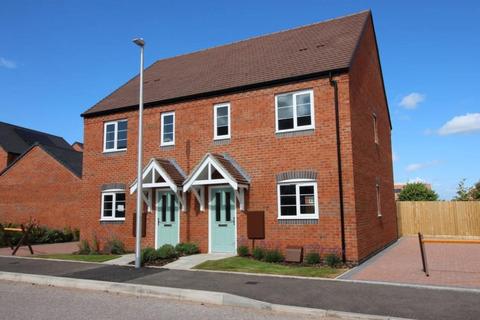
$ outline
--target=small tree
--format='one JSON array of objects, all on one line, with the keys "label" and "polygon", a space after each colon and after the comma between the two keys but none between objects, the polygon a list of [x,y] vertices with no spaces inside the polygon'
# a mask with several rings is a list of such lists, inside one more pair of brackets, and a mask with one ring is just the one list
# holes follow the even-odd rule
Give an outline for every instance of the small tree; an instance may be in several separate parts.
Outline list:
[{"label": "small tree", "polygon": [[466,179],[462,179],[458,184],[456,194],[458,195],[452,200],[459,201],[469,201],[470,199],[470,193],[472,189],[466,186],[465,183]]},{"label": "small tree", "polygon": [[480,201],[480,181],[478,181],[470,190],[470,196],[472,200]]},{"label": "small tree", "polygon": [[438,200],[438,196],[436,192],[430,189],[423,183],[417,182],[413,183],[408,183],[402,190],[399,194],[398,199],[400,201],[434,201]]}]

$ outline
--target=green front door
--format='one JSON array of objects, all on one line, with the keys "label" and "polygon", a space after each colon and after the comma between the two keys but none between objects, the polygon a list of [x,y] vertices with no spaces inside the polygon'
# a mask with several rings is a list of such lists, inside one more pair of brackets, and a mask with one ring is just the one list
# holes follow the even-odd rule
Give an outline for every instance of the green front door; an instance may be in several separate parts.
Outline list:
[{"label": "green front door", "polygon": [[156,243],[157,247],[167,244],[176,245],[179,241],[179,208],[178,201],[174,193],[169,191],[157,191],[156,198],[157,235]]},{"label": "green front door", "polygon": [[210,198],[209,205],[211,241],[210,246],[210,251],[214,252],[235,253],[236,250],[235,239],[236,234],[235,229],[236,210],[235,205],[235,195],[233,189],[229,188],[210,188]]}]

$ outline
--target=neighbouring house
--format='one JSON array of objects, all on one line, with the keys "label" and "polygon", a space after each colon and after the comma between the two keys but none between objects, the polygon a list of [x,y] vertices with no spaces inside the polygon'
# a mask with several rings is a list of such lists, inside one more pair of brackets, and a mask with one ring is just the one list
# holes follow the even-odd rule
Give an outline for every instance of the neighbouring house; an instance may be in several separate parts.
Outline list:
[{"label": "neighbouring house", "polygon": [[[408,183],[395,183],[394,186],[394,190],[395,200],[398,200],[399,195],[403,189],[404,189],[407,184]],[[426,187],[427,189],[431,190],[432,188],[431,184],[422,182]]]},{"label": "neighbouring house", "polygon": [[[305,252],[336,253],[356,263],[396,240],[397,230],[393,185],[390,119],[372,16],[370,10],[347,16],[157,61],[145,70],[144,81],[143,159],[143,246],[158,247],[165,243],[196,242],[203,252],[235,252],[239,245],[252,245],[247,235],[247,215],[264,214],[265,238],[256,240],[255,246],[284,250],[287,246],[302,246]],[[121,239],[131,250],[135,240],[133,232],[135,217],[139,79],[138,75],[83,113],[84,125],[83,198],[82,209],[82,238],[89,240],[97,239],[102,244],[112,238]]]},{"label": "neighbouring house", "polygon": [[0,122],[0,145],[3,152],[7,154],[5,166],[0,169],[0,223],[27,223],[34,220],[41,225],[53,228],[78,228],[80,217],[79,207],[81,202],[82,153],[74,150],[67,141],[60,137],[45,133],[9,124]]},{"label": "neighbouring house", "polygon": [[76,151],[83,152],[83,143],[77,141],[75,142],[70,146]]}]

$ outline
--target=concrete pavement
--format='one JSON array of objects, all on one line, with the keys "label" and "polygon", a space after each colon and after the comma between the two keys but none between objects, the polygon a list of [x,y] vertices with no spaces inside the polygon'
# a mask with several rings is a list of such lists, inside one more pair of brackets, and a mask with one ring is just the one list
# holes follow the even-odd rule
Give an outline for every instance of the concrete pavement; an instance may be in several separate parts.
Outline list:
[{"label": "concrete pavement", "polygon": [[139,270],[130,267],[108,266],[95,264],[0,257],[0,271],[51,275],[70,278],[100,280],[113,282],[142,284],[157,286],[224,292],[276,304],[360,313],[420,319],[478,319],[480,315],[480,293],[471,291],[417,288],[381,284],[357,283],[346,281],[300,279],[268,277],[238,274],[230,274],[210,272],[155,269],[144,268]]},{"label": "concrete pavement", "polygon": [[197,320],[216,319],[249,320],[249,319],[274,320],[318,319],[325,320],[334,319],[324,317],[320,318],[259,310],[253,310],[236,307],[217,306],[192,302],[146,297],[139,298],[128,295],[120,295],[103,292],[94,292],[82,290],[76,290],[0,281],[0,308],[3,319],[15,320],[34,319],[57,320],[114,319],[118,320],[129,319],[154,320],[160,319],[164,320],[193,319]]},{"label": "concrete pavement", "polygon": [[206,261],[213,260],[217,260],[227,258],[234,256],[233,254],[219,253],[213,253],[209,254],[198,254],[180,257],[179,259],[166,265],[162,266],[167,269],[182,270],[189,270],[198,265]]}]

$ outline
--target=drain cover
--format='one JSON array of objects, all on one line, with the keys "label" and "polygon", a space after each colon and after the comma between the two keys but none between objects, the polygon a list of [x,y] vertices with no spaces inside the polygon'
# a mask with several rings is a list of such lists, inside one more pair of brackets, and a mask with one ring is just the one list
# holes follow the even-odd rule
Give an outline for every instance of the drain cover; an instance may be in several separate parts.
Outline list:
[{"label": "drain cover", "polygon": [[248,281],[244,283],[250,285],[254,285],[258,284],[258,282],[252,281]]}]

